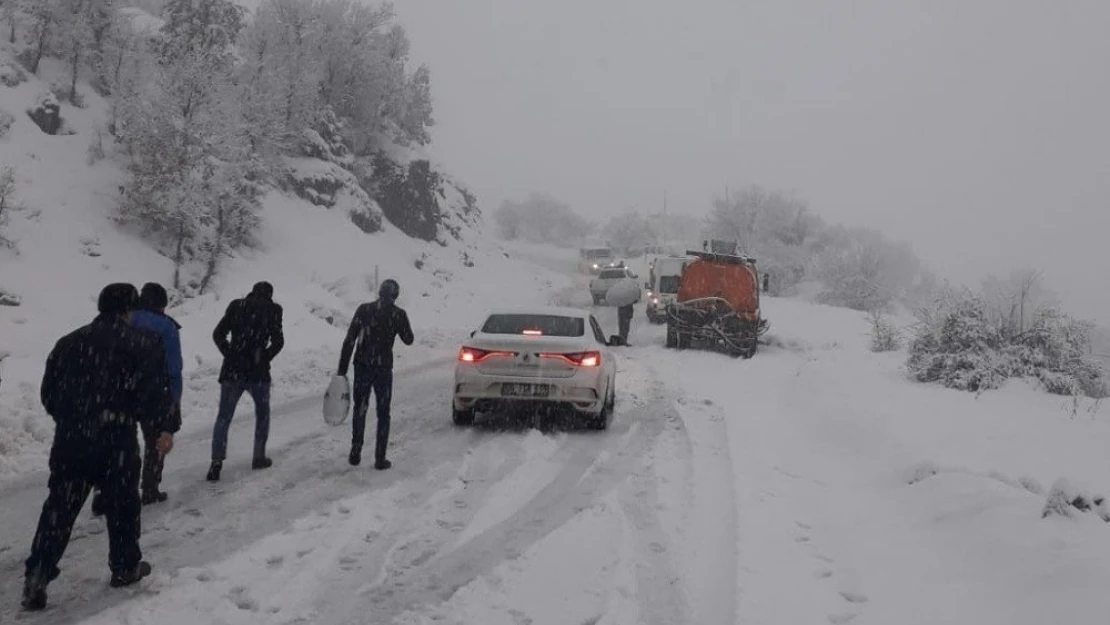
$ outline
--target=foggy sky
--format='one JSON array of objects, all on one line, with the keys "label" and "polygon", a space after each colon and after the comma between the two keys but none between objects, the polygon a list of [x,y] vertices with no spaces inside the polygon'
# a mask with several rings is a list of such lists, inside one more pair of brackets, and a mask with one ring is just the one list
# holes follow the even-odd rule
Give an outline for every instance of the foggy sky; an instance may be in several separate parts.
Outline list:
[{"label": "foggy sky", "polygon": [[1023,264],[1045,268],[1052,285],[1078,313],[1110,320],[1110,94],[1110,3],[1100,0],[799,1],[747,2],[738,0],[396,0],[397,13],[413,39],[413,58],[431,66],[436,105],[433,154],[475,191],[486,210],[534,190],[551,192],[583,212],[605,217],[631,207],[658,209],[666,189],[669,211],[702,214],[727,185],[757,183],[794,191],[827,220],[876,227],[893,237],[910,241],[922,259],[950,278],[968,280]]}]

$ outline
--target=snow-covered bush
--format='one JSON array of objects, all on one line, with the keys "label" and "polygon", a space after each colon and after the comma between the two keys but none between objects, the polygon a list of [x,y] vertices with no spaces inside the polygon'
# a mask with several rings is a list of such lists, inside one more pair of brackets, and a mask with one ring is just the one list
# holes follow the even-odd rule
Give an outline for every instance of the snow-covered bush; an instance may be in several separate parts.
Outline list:
[{"label": "snow-covered bush", "polygon": [[913,378],[921,382],[938,382],[947,387],[974,392],[997,388],[1006,380],[1012,378],[1036,379],[1049,393],[1075,396],[1102,397],[1108,394],[1104,371],[1089,349],[1092,324],[1074,319],[1054,308],[1046,308],[1039,313],[1025,332],[1014,333],[1008,325],[991,318],[983,298],[965,289],[958,291],[949,291],[931,306],[919,311],[919,322],[909,350],[908,369]]},{"label": "snow-covered bush", "polygon": [[870,332],[871,344],[871,350],[877,353],[895,351],[901,347],[901,337],[900,332],[896,325],[888,318],[879,311],[873,311],[870,315],[870,319],[871,328]]},{"label": "snow-covered bush", "polygon": [[1088,513],[1093,512],[1105,522],[1110,522],[1110,510],[1107,509],[1105,497],[1101,495],[1093,495],[1065,478],[1060,478],[1051,487],[1046,498],[1046,503],[1042,510],[1042,519],[1051,516],[1062,516],[1068,518],[1075,518],[1077,513]]}]

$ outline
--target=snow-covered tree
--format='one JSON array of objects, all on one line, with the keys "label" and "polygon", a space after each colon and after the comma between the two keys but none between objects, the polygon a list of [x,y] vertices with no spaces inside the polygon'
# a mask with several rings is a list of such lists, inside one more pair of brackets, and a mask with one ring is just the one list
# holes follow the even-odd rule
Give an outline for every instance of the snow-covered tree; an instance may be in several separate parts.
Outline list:
[{"label": "snow-covered tree", "polygon": [[[246,183],[251,155],[239,112],[238,92],[233,81],[234,64],[233,47],[243,26],[243,9],[228,0],[170,0],[166,7],[166,21],[153,47],[155,61],[149,69],[154,74],[137,86],[133,94],[123,89],[116,98],[134,97],[134,102],[121,103],[117,134],[128,149],[130,179],[125,187],[124,219],[139,223],[156,236],[175,264],[174,288],[205,288],[230,247],[243,241],[233,224],[250,224],[256,202],[254,188]],[[202,277],[193,276],[186,266],[194,261],[202,263]]]},{"label": "snow-covered tree", "polygon": [[9,218],[9,215],[15,206],[15,171],[13,167],[5,166],[0,169],[0,246],[10,247],[11,243],[4,237],[4,230]]},{"label": "snow-covered tree", "polygon": [[620,215],[613,217],[604,228],[603,233],[611,245],[625,255],[629,255],[634,251],[656,243],[657,235],[650,222],[641,214],[635,211],[628,211]]},{"label": "snow-covered tree", "polygon": [[1011,335],[1017,335],[1026,331],[1034,319],[1044,311],[1058,307],[1060,303],[1058,296],[1045,286],[1041,272],[1030,268],[1012,271],[1007,277],[988,276],[983,282],[981,289],[988,313],[994,322]]},{"label": "snow-covered tree", "polygon": [[499,223],[515,220],[515,232],[517,238],[536,243],[551,243],[556,245],[576,247],[585,244],[587,239],[597,230],[597,226],[589,222],[574,211],[569,205],[550,195],[541,193],[533,193],[521,201],[506,200],[494,214]]}]

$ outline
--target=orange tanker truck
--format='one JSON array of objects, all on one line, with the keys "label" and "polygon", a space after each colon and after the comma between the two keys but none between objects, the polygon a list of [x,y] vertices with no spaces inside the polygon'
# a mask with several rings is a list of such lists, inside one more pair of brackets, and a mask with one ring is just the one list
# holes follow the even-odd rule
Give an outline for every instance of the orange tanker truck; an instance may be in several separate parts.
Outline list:
[{"label": "orange tanker truck", "polygon": [[682,273],[676,301],[667,306],[667,320],[666,347],[682,349],[695,346],[701,346],[722,351],[736,357],[751,358],[756,352],[759,338],[768,328],[767,320],[761,318],[759,278],[754,259],[745,256],[698,251],[687,251],[695,260],[687,265]]}]

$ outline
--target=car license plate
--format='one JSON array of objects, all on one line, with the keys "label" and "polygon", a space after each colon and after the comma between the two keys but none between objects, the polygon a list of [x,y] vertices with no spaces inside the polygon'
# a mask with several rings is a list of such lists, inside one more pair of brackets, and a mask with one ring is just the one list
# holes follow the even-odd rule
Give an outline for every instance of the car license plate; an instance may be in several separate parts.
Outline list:
[{"label": "car license plate", "polygon": [[502,385],[502,395],[509,397],[548,397],[550,392],[550,385],[537,384],[506,383]]}]

